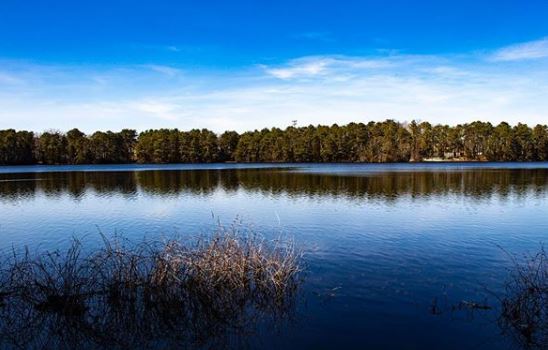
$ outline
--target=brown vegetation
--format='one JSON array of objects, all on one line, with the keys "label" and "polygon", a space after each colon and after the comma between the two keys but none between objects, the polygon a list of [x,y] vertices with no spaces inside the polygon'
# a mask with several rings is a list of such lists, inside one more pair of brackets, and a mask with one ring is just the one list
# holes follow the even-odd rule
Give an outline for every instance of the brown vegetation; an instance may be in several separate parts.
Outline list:
[{"label": "brown vegetation", "polygon": [[299,256],[290,242],[267,241],[255,234],[243,232],[234,227],[228,229],[220,228],[214,235],[194,240],[175,240],[135,244],[119,237],[104,240],[104,247],[85,254],[81,243],[77,239],[65,253],[58,251],[33,256],[27,251],[21,254],[15,253],[5,259],[1,273],[0,300],[0,339],[3,347],[24,348],[112,348],[188,346],[219,346],[234,332],[251,330],[258,321],[270,321],[284,319],[293,308],[300,279]]},{"label": "brown vegetation", "polygon": [[522,264],[515,262],[515,268],[510,278],[505,287],[505,296],[502,300],[502,306],[501,315],[499,322],[503,330],[507,333],[514,335],[517,341],[525,348],[546,348],[548,341],[548,257],[543,247],[539,253],[527,258],[526,262]]}]

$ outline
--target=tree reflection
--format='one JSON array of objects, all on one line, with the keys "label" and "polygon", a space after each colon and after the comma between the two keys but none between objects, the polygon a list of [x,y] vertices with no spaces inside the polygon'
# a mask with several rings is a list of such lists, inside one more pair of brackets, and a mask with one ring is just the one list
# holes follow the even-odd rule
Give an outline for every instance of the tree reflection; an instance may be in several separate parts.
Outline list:
[{"label": "tree reflection", "polygon": [[84,172],[5,174],[0,175],[0,199],[9,200],[23,200],[34,196],[39,193],[54,197],[67,194],[76,199],[88,192],[103,194],[115,193],[131,196],[141,192],[148,195],[176,195],[184,193],[199,195],[207,195],[219,190],[234,192],[240,190],[270,194],[286,194],[290,196],[340,196],[356,198],[395,200],[401,197],[418,197],[459,195],[475,199],[489,198],[495,195],[504,198],[510,196],[524,197],[529,195],[538,196],[544,195],[548,186],[548,169],[491,169],[433,172],[435,171],[389,172],[356,175],[348,174],[323,174],[267,169],[240,169],[238,170],[147,171],[135,172]]}]

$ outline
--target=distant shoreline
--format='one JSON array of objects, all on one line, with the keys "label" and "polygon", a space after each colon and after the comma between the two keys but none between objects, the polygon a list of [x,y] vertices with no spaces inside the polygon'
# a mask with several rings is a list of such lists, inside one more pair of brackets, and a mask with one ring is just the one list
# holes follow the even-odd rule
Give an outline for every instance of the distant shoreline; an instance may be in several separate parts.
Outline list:
[{"label": "distant shoreline", "polygon": [[98,164],[94,163],[76,164],[43,164],[39,163],[31,164],[0,164],[0,168],[16,167],[14,168],[25,167],[98,167],[137,166],[141,167],[152,166],[201,166],[232,165],[246,167],[244,166],[295,165],[295,166],[302,165],[304,166],[309,165],[390,165],[417,164],[415,165],[426,164],[441,164],[445,163],[452,164],[524,164],[548,163],[548,160],[530,161],[502,161],[480,160],[457,160],[445,159],[441,160],[433,159],[425,159],[420,161],[381,162],[290,162],[236,162],[232,161],[224,162],[188,162],[166,163],[140,163],[136,162],[126,163],[104,163]]},{"label": "distant shoreline", "polygon": [[548,125],[529,126],[519,123],[513,127],[504,122],[495,126],[490,123],[480,121],[456,126],[434,125],[427,122],[400,123],[390,119],[382,122],[354,123],[340,126],[336,124],[300,127],[290,126],[284,129],[274,128],[244,132],[228,131],[219,134],[207,129],[193,129],[189,131],[181,131],[177,129],[163,129],[147,130],[138,134],[136,130],[124,129],[119,132],[98,131],[88,135],[75,128],[65,133],[52,131],[36,134],[30,131],[0,130],[0,165],[60,164],[67,165],[90,164],[117,164],[148,163],[159,164],[236,162],[241,163],[390,163],[413,162],[548,161]]},{"label": "distant shoreline", "polygon": [[481,162],[477,161],[469,162],[445,161],[443,162],[411,162],[389,163],[253,163],[189,163],[167,164],[105,164],[73,165],[28,165],[0,166],[0,183],[10,182],[14,180],[27,181],[28,177],[23,178],[7,176],[17,174],[66,173],[80,173],[97,172],[101,173],[130,172],[153,172],[157,171],[178,172],[194,171],[199,172],[242,171],[277,171],[304,172],[310,174],[323,173],[328,174],[348,171],[366,174],[384,172],[446,171],[489,170],[535,170],[548,171],[548,162]]}]

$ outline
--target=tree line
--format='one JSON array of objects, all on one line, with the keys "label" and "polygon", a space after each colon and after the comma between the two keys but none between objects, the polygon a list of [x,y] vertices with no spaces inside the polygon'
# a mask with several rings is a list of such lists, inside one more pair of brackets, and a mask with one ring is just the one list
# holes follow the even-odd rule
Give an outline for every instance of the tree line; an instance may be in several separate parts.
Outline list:
[{"label": "tree line", "polygon": [[345,125],[294,127],[264,129],[240,133],[231,130],[218,135],[207,129],[184,131],[173,129],[160,129],[144,131],[138,134],[135,130],[125,129],[119,132],[100,131],[87,135],[75,128],[66,133],[51,131],[36,134],[30,131],[0,130],[0,164],[7,165],[38,164],[96,164],[119,163],[178,163],[241,162],[402,162],[431,160],[502,161],[548,161],[548,126],[539,124],[532,128],[522,123],[512,126],[505,122],[495,125],[481,121],[453,126],[443,125],[433,125],[428,122],[399,123],[393,120],[387,120],[382,122],[352,123]]}]

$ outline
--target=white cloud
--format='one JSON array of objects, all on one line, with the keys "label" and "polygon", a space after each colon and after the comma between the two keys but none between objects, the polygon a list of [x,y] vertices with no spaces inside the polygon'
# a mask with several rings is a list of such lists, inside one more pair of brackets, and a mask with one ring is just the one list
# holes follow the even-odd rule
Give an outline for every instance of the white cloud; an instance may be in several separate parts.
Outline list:
[{"label": "white cloud", "polygon": [[509,46],[498,50],[491,56],[494,61],[515,61],[535,59],[548,58],[548,38],[544,38],[536,41],[527,42]]},{"label": "white cloud", "polygon": [[318,41],[323,42],[332,42],[335,40],[334,39],[331,32],[323,31],[308,31],[310,32],[305,32],[299,33],[295,35],[294,36],[295,39],[308,40]]},{"label": "white cloud", "polygon": [[182,71],[181,70],[170,66],[150,64],[151,65],[144,65],[144,67],[148,68],[153,71],[156,72],[163,74],[169,77],[173,77],[177,75],[182,73]]},{"label": "white cloud", "polygon": [[5,85],[20,85],[26,83],[23,79],[8,73],[0,72],[0,84]]},{"label": "white cloud", "polygon": [[266,73],[280,79],[288,80],[293,79],[303,79],[336,73],[337,72],[343,73],[353,69],[376,69],[385,68],[391,66],[391,59],[374,59],[356,58],[340,56],[312,56],[295,59],[283,65],[273,67],[261,65]]},{"label": "white cloud", "polygon": [[416,118],[437,123],[456,124],[480,119],[497,123],[503,120],[510,122],[546,123],[548,112],[548,62],[542,61],[535,65],[486,61],[485,57],[473,54],[455,57],[394,55],[373,57],[317,56],[299,58],[273,66],[265,65],[230,71],[183,72],[177,67],[154,65],[118,67],[46,66],[24,63],[6,65],[0,78],[0,128],[31,129],[37,131],[54,128],[64,130],[76,127],[88,132],[100,129],[118,130],[127,127],[140,130],[166,127],[184,129],[207,127],[218,132],[228,129],[241,131],[272,126],[285,127],[296,119],[300,125],[363,122],[392,118],[402,121]]},{"label": "white cloud", "polygon": [[168,46],[165,48],[169,51],[174,52],[179,52],[182,50],[176,46]]},{"label": "white cloud", "polygon": [[298,77],[307,77],[320,75],[324,73],[329,65],[332,63],[332,59],[328,58],[313,58],[315,59],[304,58],[304,59],[293,60],[289,64],[282,67],[274,68],[268,67],[264,67],[266,72],[271,75],[277,78],[282,79],[290,79]]},{"label": "white cloud", "polygon": [[144,113],[152,116],[158,118],[170,121],[177,121],[177,117],[174,112],[178,109],[179,105],[167,103],[160,100],[147,100],[143,101],[126,103],[126,108],[133,109],[137,112]]}]

